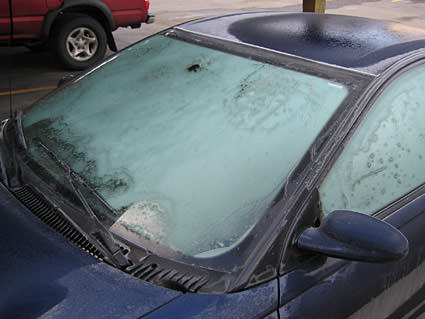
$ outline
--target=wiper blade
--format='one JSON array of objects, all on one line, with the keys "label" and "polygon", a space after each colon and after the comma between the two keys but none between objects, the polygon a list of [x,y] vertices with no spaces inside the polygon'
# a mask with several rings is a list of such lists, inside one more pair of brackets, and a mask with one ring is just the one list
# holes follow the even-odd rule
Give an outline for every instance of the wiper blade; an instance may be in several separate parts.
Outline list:
[{"label": "wiper blade", "polygon": [[51,150],[47,146],[41,142],[38,143],[42,148],[52,159],[56,163],[65,171],[68,180],[72,187],[75,194],[81,202],[90,219],[97,227],[97,233],[101,236],[101,240],[93,234],[89,234],[93,240],[95,240],[102,248],[111,263],[118,268],[122,268],[132,264],[128,258],[123,253],[119,244],[117,243],[112,234],[98,218],[87,201],[85,197],[78,188],[77,185],[81,186],[85,188],[105,205],[109,210],[115,214],[115,212],[100,195],[85,182],[66,162],[61,159]]}]

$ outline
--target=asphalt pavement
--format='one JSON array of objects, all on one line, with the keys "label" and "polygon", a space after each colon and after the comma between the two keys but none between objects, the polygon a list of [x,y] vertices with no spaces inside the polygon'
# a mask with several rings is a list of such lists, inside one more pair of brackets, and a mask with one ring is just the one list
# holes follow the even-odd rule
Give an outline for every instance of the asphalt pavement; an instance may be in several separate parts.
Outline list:
[{"label": "asphalt pavement", "polygon": [[[24,109],[56,87],[57,83],[64,75],[77,73],[65,70],[57,63],[49,52],[33,52],[23,47],[0,47],[0,119],[8,117],[10,106],[14,109]],[[182,22],[199,18],[244,11],[274,10],[278,9],[290,12],[302,12],[302,0],[202,0],[194,1],[172,0],[151,0],[150,12],[156,15],[155,23],[148,25],[142,25],[141,29],[120,28],[113,33],[119,50],[150,35]],[[359,16],[400,22],[411,27],[425,28],[425,0],[327,0],[326,13]]]}]

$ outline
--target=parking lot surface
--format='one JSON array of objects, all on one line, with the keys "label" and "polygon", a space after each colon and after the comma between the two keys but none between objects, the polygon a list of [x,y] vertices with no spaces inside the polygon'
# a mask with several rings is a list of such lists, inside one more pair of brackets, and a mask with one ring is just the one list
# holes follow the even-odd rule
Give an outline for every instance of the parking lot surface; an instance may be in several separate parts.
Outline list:
[{"label": "parking lot surface", "polygon": [[[0,47],[0,118],[6,118],[12,109],[24,109],[56,87],[58,81],[65,75],[78,73],[65,70],[57,63],[49,52],[32,52],[24,47]],[[155,24],[144,25],[139,29],[120,28],[113,33],[119,50],[145,37],[182,22],[199,18],[244,11],[274,10],[278,9],[290,12],[302,12],[302,0],[263,0],[259,1],[249,0],[215,0],[190,2],[181,0],[153,0],[151,4],[150,12],[156,16]],[[328,0],[326,13],[350,15],[389,20],[402,23],[412,27],[425,28],[425,0]],[[108,52],[109,56],[114,52]]]}]

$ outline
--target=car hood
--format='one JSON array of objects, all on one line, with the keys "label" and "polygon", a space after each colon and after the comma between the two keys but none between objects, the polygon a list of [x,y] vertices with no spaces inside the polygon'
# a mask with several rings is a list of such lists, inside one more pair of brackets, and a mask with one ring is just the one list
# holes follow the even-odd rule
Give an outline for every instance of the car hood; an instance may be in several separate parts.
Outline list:
[{"label": "car hood", "polygon": [[1,219],[0,240],[0,255],[2,259],[0,266],[0,285],[2,289],[0,301],[0,318],[138,318],[180,297],[181,293],[148,283],[124,273],[98,260],[66,240],[38,219],[10,194],[0,182],[0,213]]}]

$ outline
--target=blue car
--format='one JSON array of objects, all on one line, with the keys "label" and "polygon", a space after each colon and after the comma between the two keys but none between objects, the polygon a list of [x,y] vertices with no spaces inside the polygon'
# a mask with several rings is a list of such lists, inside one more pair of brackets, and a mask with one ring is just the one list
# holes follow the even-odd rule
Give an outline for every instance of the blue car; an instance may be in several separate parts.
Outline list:
[{"label": "blue car", "polygon": [[318,14],[294,14],[273,11],[230,15],[188,22],[149,37],[124,50],[39,101],[23,113],[17,112],[1,123],[0,140],[0,257],[0,318],[418,318],[425,313],[425,30],[393,23],[354,17]]}]

